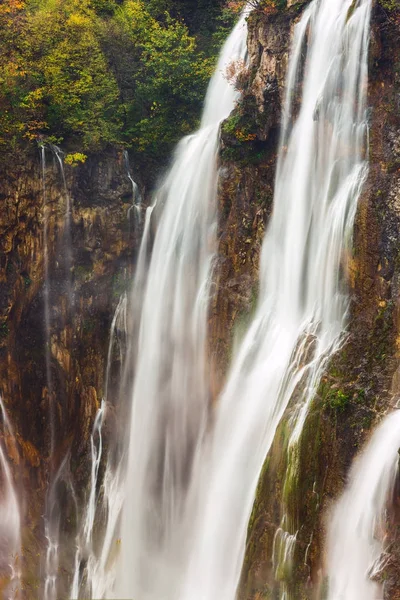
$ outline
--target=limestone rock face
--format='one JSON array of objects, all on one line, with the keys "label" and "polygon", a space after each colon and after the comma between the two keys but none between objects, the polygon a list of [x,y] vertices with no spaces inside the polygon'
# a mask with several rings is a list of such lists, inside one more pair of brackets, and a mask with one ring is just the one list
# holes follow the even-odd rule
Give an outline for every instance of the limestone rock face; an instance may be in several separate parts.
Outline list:
[{"label": "limestone rock face", "polygon": [[[0,262],[0,392],[17,436],[17,449],[9,457],[22,479],[21,484],[30,493],[23,510],[26,529],[23,533],[23,549],[30,581],[27,585],[27,597],[36,598],[35,583],[44,546],[42,516],[49,476],[58,472],[65,459],[63,479],[69,478],[78,496],[84,494],[90,471],[90,438],[94,417],[102,399],[105,368],[111,319],[120,296],[128,286],[132,273],[132,257],[139,233],[132,217],[132,194],[122,154],[115,152],[89,158],[85,164],[75,167],[65,166],[66,190],[59,165],[51,151],[47,148],[44,181],[38,153],[18,156],[0,167]],[[50,340],[46,334],[46,292],[48,297],[48,321]],[[65,511],[70,511],[71,498],[66,498]],[[46,254],[48,278],[46,291]],[[48,369],[50,374],[51,390],[48,384]],[[67,218],[68,204],[72,210]]]},{"label": "limestone rock face", "polygon": [[[354,233],[353,256],[348,258],[348,279],[352,303],[348,340],[338,355],[332,358],[306,423],[300,445],[300,468],[297,479],[298,483],[291,491],[292,510],[303,525],[298,534],[293,567],[291,573],[275,573],[272,561],[274,537],[282,517],[281,499],[283,478],[288,462],[285,446],[285,417],[282,422],[261,478],[248,534],[247,549],[240,590],[240,599],[251,600],[273,597],[284,587],[295,599],[316,598],[324,586],[323,542],[328,508],[343,488],[352,459],[368,438],[369,431],[399,398],[399,376],[400,236],[399,208],[400,202],[400,51],[398,41],[400,37],[399,9],[384,1],[374,4],[371,34],[369,94],[370,116],[370,171],[358,209]],[[291,1],[271,15],[256,10],[249,18],[249,68],[238,78],[244,96],[238,107],[222,127],[221,173],[219,195],[219,253],[215,278],[216,283],[210,319],[210,346],[213,357],[216,391],[223,385],[233,339],[240,334],[257,298],[258,262],[262,238],[272,208],[274,179],[285,78],[294,25],[306,3]],[[385,600],[400,598],[400,540],[397,498],[387,535],[393,540],[390,558],[381,576],[385,584]]]}]

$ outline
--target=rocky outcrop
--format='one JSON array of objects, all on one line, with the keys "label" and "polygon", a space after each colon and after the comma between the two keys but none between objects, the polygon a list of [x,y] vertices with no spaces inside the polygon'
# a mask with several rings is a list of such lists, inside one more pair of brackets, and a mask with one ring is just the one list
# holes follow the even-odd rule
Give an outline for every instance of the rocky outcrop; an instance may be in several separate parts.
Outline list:
[{"label": "rocky outcrop", "polygon": [[[298,472],[289,489],[285,489],[285,502],[292,517],[302,525],[298,533],[292,568],[280,570],[277,558],[273,561],[275,535],[282,518],[283,481],[288,466],[286,421],[291,409],[281,423],[262,474],[248,534],[246,557],[242,574],[240,597],[247,600],[278,597],[279,591],[286,590],[293,599],[316,598],[325,587],[323,547],[327,514],[332,503],[343,488],[353,457],[366,441],[373,426],[397,402],[399,391],[399,333],[400,279],[399,246],[400,165],[399,161],[400,135],[399,101],[400,95],[400,17],[397,5],[384,1],[374,3],[371,36],[369,95],[370,115],[370,172],[359,205],[354,234],[354,253],[349,262],[348,277],[352,303],[348,337],[340,352],[333,357],[324,376],[305,425],[299,447]],[[279,125],[292,29],[306,2],[291,2],[289,8],[272,11],[254,11],[249,20],[249,42],[250,66],[239,80],[243,90],[243,100],[222,128],[221,175],[219,199],[220,215],[220,238],[217,285],[210,322],[211,340],[218,390],[224,379],[234,336],[251,309],[257,295],[258,259],[263,232],[271,210]],[[385,582],[385,598],[391,600],[399,597],[399,525],[388,527],[391,557],[381,577]]]}]

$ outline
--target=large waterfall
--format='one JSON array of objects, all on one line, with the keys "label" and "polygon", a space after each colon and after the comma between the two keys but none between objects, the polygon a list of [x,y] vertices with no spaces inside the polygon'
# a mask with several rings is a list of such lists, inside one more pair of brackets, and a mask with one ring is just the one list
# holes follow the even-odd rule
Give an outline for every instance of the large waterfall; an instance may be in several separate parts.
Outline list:
[{"label": "large waterfall", "polygon": [[[205,346],[207,306],[215,240],[216,158],[219,121],[231,112],[236,95],[220,73],[227,61],[245,56],[245,18],[244,14],[224,48],[216,74],[211,84],[200,131],[180,143],[172,169],[156,196],[163,207],[152,254],[143,301],[133,393],[128,469],[122,524],[121,561],[117,585],[118,597],[165,598],[188,600],[234,600],[245,549],[246,532],[261,468],[271,445],[278,424],[296,388],[302,385],[297,401],[293,437],[298,436],[327,359],[340,344],[348,309],[344,275],[356,206],[367,171],[365,157],[367,132],[365,101],[370,0],[359,2],[329,0],[312,2],[297,26],[287,81],[287,90],[275,189],[274,210],[263,245],[258,309],[231,369],[211,426],[207,420],[209,395]],[[299,107],[296,101],[299,85],[303,93]],[[302,51],[306,44],[305,65]]]},{"label": "large waterfall", "polygon": [[206,355],[206,337],[209,291],[216,244],[216,207],[217,161],[220,122],[229,115],[238,96],[236,89],[228,80],[227,69],[232,62],[245,62],[247,31],[244,13],[222,50],[215,74],[210,83],[200,130],[179,143],[170,172],[156,194],[157,210],[161,212],[146,279],[140,318],[138,353],[133,390],[129,451],[121,535],[121,563],[118,575],[116,597],[135,597],[154,600],[176,598],[190,542],[189,523],[185,519],[192,474],[206,430],[210,396]]},{"label": "large waterfall", "polygon": [[[272,443],[277,426],[294,392],[298,388],[296,412],[299,417],[295,427],[301,427],[327,357],[339,346],[345,326],[348,304],[343,278],[356,207],[367,169],[365,158],[367,130],[365,108],[370,1],[316,0],[307,9],[297,27],[289,68],[283,126],[276,181],[273,213],[263,245],[260,288],[257,312],[234,362],[224,391],[219,401],[209,452],[202,460],[197,476],[200,480],[200,499],[196,522],[195,542],[182,596],[186,600],[234,600],[245,549],[246,533],[260,471]],[[299,84],[302,92],[300,107],[295,103]],[[303,65],[303,50],[306,43],[307,51]]]},{"label": "large waterfall", "polygon": [[[41,548],[36,586],[44,600],[70,599],[169,600],[236,600],[246,552],[246,540],[260,476],[281,423],[285,423],[287,467],[279,482],[282,500],[272,519],[273,556],[267,557],[278,600],[299,600],[278,573],[293,575],[292,566],[302,524],[294,512],[287,492],[296,488],[300,471],[299,443],[328,360],[341,348],[346,337],[350,308],[347,281],[357,203],[369,172],[367,107],[369,26],[373,0],[314,0],[287,8],[295,22],[286,78],[272,213],[263,239],[256,310],[233,356],[219,398],[215,398],[208,340],[210,302],[219,243],[217,202],[221,125],[241,100],[232,72],[252,76],[247,66],[247,21],[253,1],[245,8],[223,48],[207,92],[200,128],[177,145],[169,170],[160,181],[150,204],[132,177],[128,154],[119,147],[117,160],[130,183],[124,198],[115,192],[114,198],[125,199],[129,243],[142,238],[138,256],[128,249],[123,279],[135,269],[130,290],[113,288],[113,300],[119,298],[109,330],[102,397],[97,397],[98,382],[89,368],[90,386],[78,386],[84,370],[74,373],[75,382],[55,376],[54,361],[62,359],[61,345],[57,354],[57,336],[62,336],[67,376],[82,323],[74,323],[75,311],[83,310],[85,293],[90,310],[98,288],[74,292],[74,247],[78,220],[84,232],[85,216],[93,207],[69,193],[62,150],[46,142],[40,146],[42,184],[44,352],[42,404],[48,414],[46,441],[49,447],[46,481],[38,475],[43,494]],[[328,572],[328,600],[374,600],[384,593],[377,579],[385,563],[387,513],[398,474],[400,410],[385,418],[354,466],[346,490],[331,512],[326,547],[315,561]],[[22,436],[14,432],[0,395],[0,590],[11,600],[23,599],[25,548],[29,494],[19,494],[29,477],[16,478]],[[46,159],[50,149],[63,192],[62,219],[52,207],[50,170]],[[106,280],[113,249],[106,250],[103,264],[87,263]],[[58,448],[57,437],[70,414],[74,414],[70,434]],[[74,445],[74,423],[87,427],[78,451]],[[262,14],[281,17],[275,1]],[[87,258],[99,250],[97,240],[83,251]],[[68,410],[73,393],[80,413]],[[107,342],[107,329],[100,340],[92,336],[92,344]],[[123,230],[116,233],[115,247],[122,245]],[[74,452],[85,465],[76,465]],[[105,307],[102,323],[108,323]]]}]

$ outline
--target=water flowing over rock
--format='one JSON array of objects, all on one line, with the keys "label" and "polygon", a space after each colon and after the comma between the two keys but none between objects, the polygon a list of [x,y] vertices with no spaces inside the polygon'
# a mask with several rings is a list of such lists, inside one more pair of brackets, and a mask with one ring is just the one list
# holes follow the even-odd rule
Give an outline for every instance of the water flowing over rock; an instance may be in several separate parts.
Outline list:
[{"label": "water flowing over rock", "polygon": [[383,586],[379,582],[379,576],[389,560],[387,528],[388,527],[387,510],[392,504],[395,491],[396,479],[399,473],[400,425],[400,410],[387,417],[374,433],[368,445],[353,466],[347,488],[333,510],[329,526],[327,548],[328,600],[362,598],[366,600],[372,600],[383,597]]},{"label": "water flowing over rock", "polygon": [[156,193],[157,211],[161,210],[147,274],[140,317],[139,346],[132,397],[132,410],[124,507],[122,516],[121,561],[116,587],[116,597],[135,595],[145,598],[174,598],[178,592],[190,536],[190,525],[185,516],[192,469],[206,429],[210,390],[206,350],[207,317],[212,268],[216,242],[217,159],[220,122],[229,115],[239,94],[228,80],[227,69],[232,62],[245,60],[247,32],[244,13],[224,46],[214,75],[210,83],[200,130],[179,143],[171,170]]},{"label": "water flowing over rock", "polygon": [[4,588],[0,585],[3,597],[10,600],[18,596],[21,592],[21,576],[22,572],[21,563],[21,507],[17,487],[13,479],[12,471],[10,467],[9,454],[13,457],[14,461],[18,462],[19,458],[14,433],[3,402],[0,396],[0,415],[1,419],[0,442],[0,482],[1,486],[0,503],[0,580],[9,582]]},{"label": "water flowing over rock", "polygon": [[[300,431],[329,355],[338,348],[346,322],[348,303],[343,282],[339,274],[349,244],[357,203],[366,175],[366,81],[370,1],[362,2],[348,19],[349,3],[327,1],[312,3],[304,13],[295,33],[288,73],[287,90],[275,189],[274,210],[263,242],[259,298],[255,315],[234,359],[225,388],[218,403],[209,451],[199,463],[200,490],[194,549],[182,597],[188,600],[218,597],[227,600],[235,598],[245,552],[246,535],[258,481],[264,461],[272,444],[277,427],[291,398],[296,400],[292,445]],[[301,81],[302,99],[296,111],[295,94]],[[303,79],[301,79],[301,62],[305,43],[307,47]]]}]

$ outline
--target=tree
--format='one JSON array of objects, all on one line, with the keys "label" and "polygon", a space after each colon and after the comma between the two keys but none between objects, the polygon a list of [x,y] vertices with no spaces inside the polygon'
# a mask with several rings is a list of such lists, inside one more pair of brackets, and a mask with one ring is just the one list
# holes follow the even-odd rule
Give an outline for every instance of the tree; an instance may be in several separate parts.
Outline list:
[{"label": "tree", "polygon": [[28,34],[30,41],[30,65],[38,86],[26,96],[25,103],[33,113],[42,114],[48,130],[56,137],[75,138],[84,150],[98,148],[106,143],[116,141],[118,137],[119,123],[115,113],[115,105],[118,101],[119,93],[115,79],[109,71],[107,61],[102,52],[98,38],[98,19],[91,7],[91,2],[72,0],[53,0],[30,14],[28,20]]},{"label": "tree", "polygon": [[[198,39],[192,36],[182,18],[190,4],[185,0],[80,0],[6,0],[0,6],[0,145],[19,144],[22,140],[48,137],[63,143],[72,152],[95,152],[110,143],[132,147],[138,158],[146,153],[146,161],[165,162],[172,146],[182,136],[194,130],[198,122],[207,84],[214,61],[199,48]],[[197,5],[211,6],[211,0],[198,0]]]},{"label": "tree", "polygon": [[[111,64],[115,66],[117,79],[123,96],[122,108],[125,115],[125,125],[124,138],[128,144],[152,157],[156,160],[167,154],[170,147],[179,137],[192,131],[198,122],[206,87],[212,68],[211,61],[197,51],[195,39],[189,35],[187,27],[182,23],[171,18],[167,12],[163,22],[156,20],[145,7],[141,0],[127,0],[115,14],[112,32],[112,39],[108,38],[108,51]],[[129,60],[132,78],[126,82],[126,70],[119,67]],[[124,40],[124,50],[120,47],[119,40]]]}]

